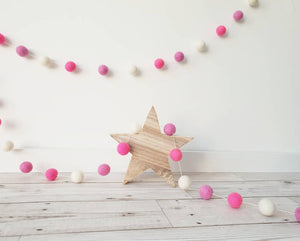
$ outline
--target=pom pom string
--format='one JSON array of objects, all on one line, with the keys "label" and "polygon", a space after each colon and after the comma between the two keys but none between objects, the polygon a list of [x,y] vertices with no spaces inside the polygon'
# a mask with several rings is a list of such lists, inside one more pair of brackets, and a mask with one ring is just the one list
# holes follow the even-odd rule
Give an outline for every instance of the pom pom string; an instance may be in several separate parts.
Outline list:
[{"label": "pom pom string", "polygon": [[[243,200],[243,204],[244,204],[258,208],[258,205],[255,204],[250,202],[244,202]],[[214,191],[213,196],[219,197],[218,198],[222,199],[227,202],[227,198],[223,196],[215,194],[215,193]],[[294,215],[293,214],[295,213],[281,209],[277,209],[279,208],[275,209],[280,212],[282,212],[290,214]],[[199,190],[195,188],[191,188],[188,190],[197,190],[197,191]]]}]

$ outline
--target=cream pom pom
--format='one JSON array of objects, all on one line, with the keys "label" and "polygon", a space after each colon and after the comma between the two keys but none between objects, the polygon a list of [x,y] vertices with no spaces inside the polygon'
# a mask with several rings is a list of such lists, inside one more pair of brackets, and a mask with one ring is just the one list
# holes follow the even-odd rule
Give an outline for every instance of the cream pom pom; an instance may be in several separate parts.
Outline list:
[{"label": "cream pom pom", "polygon": [[142,130],[142,126],[140,124],[136,123],[135,123],[132,128],[131,134],[136,134]]},{"label": "cream pom pom", "polygon": [[276,208],[275,204],[270,200],[268,199],[261,199],[258,204],[260,213],[265,216],[271,216],[275,214]]},{"label": "cream pom pom", "polygon": [[74,183],[81,183],[83,181],[84,177],[84,175],[82,171],[73,171],[71,174],[71,181]]},{"label": "cream pom pom", "polygon": [[40,58],[39,56],[39,62],[44,66],[50,66],[51,64],[51,59],[49,57],[45,56],[41,56]]},{"label": "cream pom pom", "polygon": [[130,70],[130,74],[134,76],[138,75],[138,68],[137,67],[133,65],[134,66],[131,66]]},{"label": "cream pom pom", "polygon": [[254,7],[258,6],[258,0],[248,0],[249,4],[249,6]]},{"label": "cream pom pom", "polygon": [[199,52],[205,52],[207,50],[206,43],[203,41],[201,41],[197,43],[196,47]]},{"label": "cream pom pom", "polygon": [[184,175],[182,176],[178,179],[178,185],[181,189],[185,189],[184,190],[189,188],[190,187],[192,182],[189,176]]},{"label": "cream pom pom", "polygon": [[14,143],[11,141],[5,141],[7,142],[3,143],[2,150],[6,152],[12,151],[14,148]]}]

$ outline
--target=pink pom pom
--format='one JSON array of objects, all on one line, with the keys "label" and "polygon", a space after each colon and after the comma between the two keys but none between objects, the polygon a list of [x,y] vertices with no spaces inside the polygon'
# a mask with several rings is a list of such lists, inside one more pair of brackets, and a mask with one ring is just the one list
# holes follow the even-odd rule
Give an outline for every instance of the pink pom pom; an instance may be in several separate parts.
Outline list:
[{"label": "pink pom pom", "polygon": [[98,69],[99,74],[103,75],[107,75],[108,71],[109,71],[108,67],[105,65],[100,65]]},{"label": "pink pom pom", "polygon": [[239,21],[243,18],[243,12],[239,10],[237,11],[235,11],[233,15],[234,20]]},{"label": "pink pom pom", "polygon": [[243,200],[240,194],[236,193],[231,193],[230,195],[229,193],[227,200],[229,205],[233,208],[239,208],[241,205]]},{"label": "pink pom pom", "polygon": [[126,155],[130,152],[130,148],[129,144],[125,143],[126,142],[122,142],[118,144],[117,149],[117,150],[120,155]]},{"label": "pink pom pom", "polygon": [[213,194],[213,189],[208,185],[204,185],[202,186],[201,186],[199,190],[199,194],[201,198],[207,200],[211,199],[211,198]]},{"label": "pink pom pom", "polygon": [[33,167],[32,163],[30,162],[26,162],[28,161],[24,162],[20,164],[20,168],[21,172],[26,173],[28,173],[32,171]]},{"label": "pink pom pom", "polygon": [[218,36],[222,36],[225,35],[226,31],[226,27],[222,25],[221,25],[217,27],[216,32]]},{"label": "pink pom pom", "polygon": [[174,57],[177,62],[180,62],[184,60],[184,54],[181,52],[176,52]]},{"label": "pink pom pom", "polygon": [[170,157],[173,161],[177,162],[181,160],[182,158],[182,154],[181,150],[176,148],[177,149],[173,149],[170,153]]},{"label": "pink pom pom", "polygon": [[164,128],[164,133],[169,136],[173,136],[171,135],[175,134],[176,130],[176,128],[174,124],[170,123],[169,123],[165,125]]},{"label": "pink pom pom", "polygon": [[297,221],[300,222],[300,207],[299,207],[297,208],[296,208],[295,212],[295,216]]},{"label": "pink pom pom", "polygon": [[0,33],[0,44],[4,44],[6,39],[4,35]]},{"label": "pink pom pom", "polygon": [[76,64],[74,62],[70,61],[68,61],[65,65],[65,69],[69,72],[74,72],[76,69]]},{"label": "pink pom pom", "polygon": [[164,60],[160,58],[159,58],[155,60],[154,64],[157,69],[160,69],[164,67]]},{"label": "pink pom pom", "polygon": [[17,54],[22,57],[26,57],[29,53],[28,49],[24,46],[21,45],[17,47],[16,50]]},{"label": "pink pom pom", "polygon": [[58,171],[56,169],[52,168],[51,168],[47,170],[45,174],[46,178],[50,181],[54,181],[57,177],[58,175]]},{"label": "pink pom pom", "polygon": [[98,171],[99,175],[104,176],[108,175],[110,172],[110,166],[107,164],[103,164],[99,166]]},{"label": "pink pom pom", "polygon": [[0,127],[2,124],[2,119],[0,119]]}]

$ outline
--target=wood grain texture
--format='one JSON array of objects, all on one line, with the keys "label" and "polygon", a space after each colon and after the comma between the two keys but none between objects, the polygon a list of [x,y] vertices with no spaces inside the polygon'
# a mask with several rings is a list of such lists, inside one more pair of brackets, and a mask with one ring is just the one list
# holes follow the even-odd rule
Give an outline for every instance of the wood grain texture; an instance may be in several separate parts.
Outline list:
[{"label": "wood grain texture", "polygon": [[142,173],[148,169],[152,169],[155,173],[165,179],[165,180],[170,186],[175,187],[176,185],[173,177],[168,158],[171,150],[175,148],[179,148],[186,144],[193,139],[192,137],[170,136],[161,133],[159,122],[154,107],[152,107],[147,117],[143,127],[137,134],[113,134],[110,136],[120,143],[125,142],[130,145],[130,152],[132,157],[123,182],[125,184],[130,182]]},{"label": "wood grain texture", "polygon": [[300,239],[299,224],[293,223],[287,223],[285,224],[262,224],[218,226],[179,228],[148,229],[140,230],[119,231],[97,232],[76,233],[47,235],[27,236],[21,237],[20,241],[82,241],[117,240],[121,241],[160,240],[184,241],[188,240],[197,241],[217,240],[240,241],[268,241],[272,240],[281,241],[297,241]]},{"label": "wood grain texture", "polygon": [[[40,183],[43,176],[35,173],[27,182],[23,174],[0,174],[0,180],[8,179],[17,183],[0,183],[0,241],[65,241],[127,240],[300,240],[300,224],[296,223],[293,212],[300,202],[298,174],[288,175],[284,173],[278,174],[278,181],[275,174],[267,176],[266,181],[261,179],[263,174],[239,173],[191,173],[193,190],[184,191],[178,188],[172,188],[155,174],[145,172],[139,181],[124,185],[119,182],[124,174],[115,174],[111,176],[111,182],[98,183],[98,176],[94,174],[89,174],[89,183],[75,184],[63,179],[48,184]],[[211,184],[216,194],[225,196],[232,191],[238,191],[243,195],[244,203],[239,210],[233,210],[227,205],[226,200],[215,197],[208,201],[200,200],[197,189],[203,184]],[[263,217],[254,206],[263,197],[268,197],[275,203],[278,209],[283,209],[292,213],[277,212],[274,217]],[[65,173],[65,178],[69,177],[69,173]]]},{"label": "wood grain texture", "polygon": [[[190,227],[195,226],[218,225],[231,225],[244,224],[267,223],[278,223],[295,222],[294,215],[289,213],[280,212],[278,211],[273,217],[265,217],[260,214],[257,207],[248,204],[258,204],[260,198],[244,198],[242,206],[238,209],[233,209],[228,205],[227,200],[219,199],[204,200],[200,199],[196,200],[158,200],[159,204],[165,214],[170,221],[173,227]],[[292,212],[297,205],[297,203],[287,198],[273,198],[274,201],[279,209],[283,209]]]},{"label": "wood grain texture", "polygon": [[85,232],[111,230],[130,229],[137,229],[170,227],[169,223],[156,202],[152,201],[127,201],[103,202],[64,202],[57,203],[49,202],[45,203],[1,204],[0,207],[1,212],[0,225],[0,236],[23,235],[44,234],[74,232]]}]

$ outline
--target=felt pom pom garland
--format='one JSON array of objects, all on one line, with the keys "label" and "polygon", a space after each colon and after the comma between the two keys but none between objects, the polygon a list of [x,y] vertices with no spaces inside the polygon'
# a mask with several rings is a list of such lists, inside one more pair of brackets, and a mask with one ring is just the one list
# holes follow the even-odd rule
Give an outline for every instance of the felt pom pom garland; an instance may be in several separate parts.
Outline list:
[{"label": "felt pom pom garland", "polygon": [[[29,57],[29,50],[25,46],[21,45],[16,48],[17,54],[21,57]],[[41,56],[37,58],[43,66],[48,67],[53,67],[52,62],[50,58],[46,56]],[[66,72],[80,72],[76,70],[76,65],[73,61],[69,61],[64,65]],[[216,28],[216,34],[221,37],[226,36],[227,32],[227,27],[221,25]],[[165,65],[165,60],[161,58],[157,58],[154,62],[155,69],[164,69]],[[102,64],[98,68],[98,73],[102,76],[107,76],[110,72],[108,67]],[[197,43],[196,48],[199,52],[203,52],[207,51],[207,46],[205,42],[201,40]],[[243,20],[244,13],[240,10],[238,10],[233,13],[233,18],[236,22]],[[183,62],[185,58],[184,52],[179,51],[175,53],[174,58],[176,62]],[[141,73],[135,65],[130,68],[129,72],[132,76],[136,76]],[[248,0],[249,7],[258,7],[259,1],[257,0]],[[0,33],[0,45],[4,45],[6,41],[4,34]]]}]

